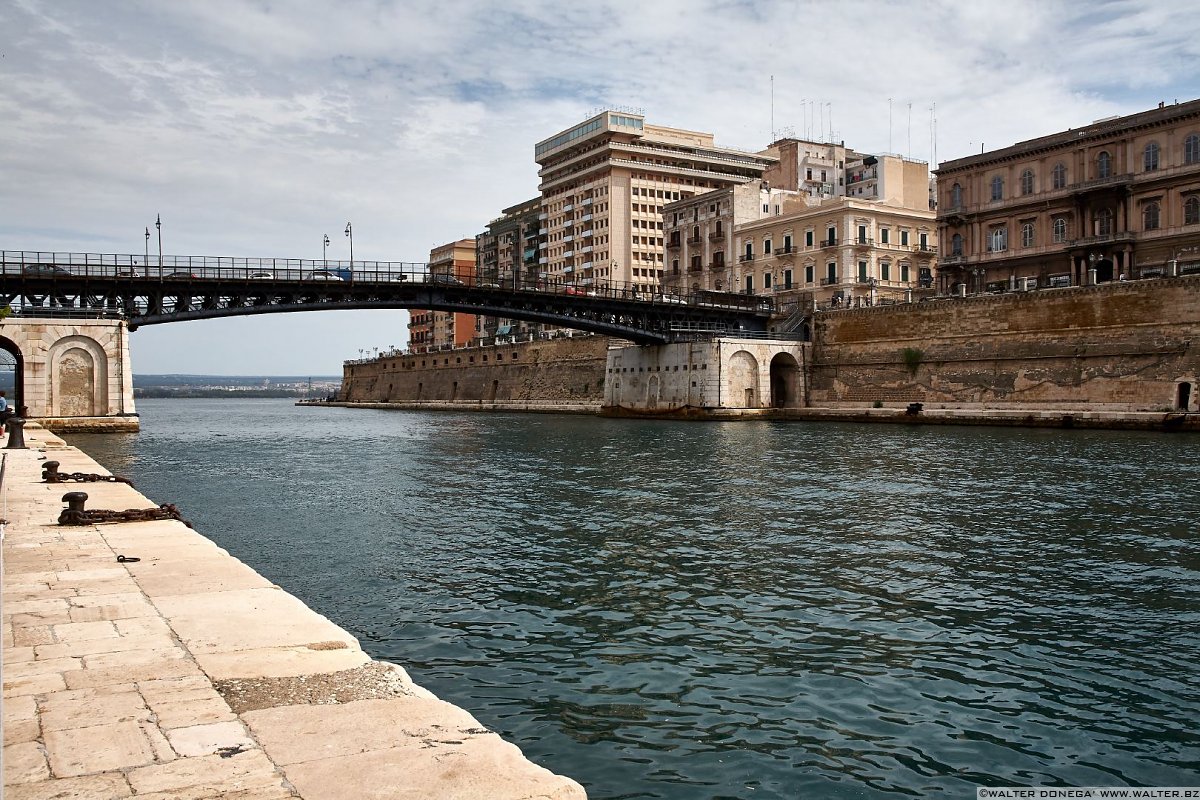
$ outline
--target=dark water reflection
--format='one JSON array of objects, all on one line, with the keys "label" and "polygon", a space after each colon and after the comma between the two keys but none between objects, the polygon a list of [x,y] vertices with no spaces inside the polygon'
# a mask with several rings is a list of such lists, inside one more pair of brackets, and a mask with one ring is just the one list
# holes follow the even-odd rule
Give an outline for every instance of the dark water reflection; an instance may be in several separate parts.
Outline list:
[{"label": "dark water reflection", "polygon": [[202,532],[358,636],[373,655],[405,664],[419,682],[495,727],[536,761],[584,782],[593,798],[972,796],[975,784],[1190,785],[1200,783],[1200,567],[1198,446],[1195,437],[1124,433],[816,424],[675,424],[524,415],[459,415],[296,408],[283,401],[141,401],[142,435],[71,438],[159,502],[177,502]]}]

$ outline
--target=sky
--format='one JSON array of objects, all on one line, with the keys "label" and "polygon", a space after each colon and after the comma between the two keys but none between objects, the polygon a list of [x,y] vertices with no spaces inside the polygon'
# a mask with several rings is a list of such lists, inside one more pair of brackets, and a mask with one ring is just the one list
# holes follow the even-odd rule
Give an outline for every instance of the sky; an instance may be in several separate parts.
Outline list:
[{"label": "sky", "polygon": [[[353,223],[355,259],[426,262],[431,247],[477,234],[506,207],[538,196],[534,144],[606,108],[634,108],[655,124],[712,132],[718,145],[758,151],[781,135],[833,137],[862,152],[892,152],[936,163],[1119,115],[1200,97],[1200,17],[1186,0],[995,0],[797,0],[594,0],[590,1],[318,0],[3,0],[0,17],[0,249],[140,254],[159,214],[165,254],[321,258],[323,235],[330,236],[329,258],[349,258],[346,222]],[[293,312],[148,326],[130,334],[134,373],[340,375],[343,360],[407,344],[406,311]]]}]

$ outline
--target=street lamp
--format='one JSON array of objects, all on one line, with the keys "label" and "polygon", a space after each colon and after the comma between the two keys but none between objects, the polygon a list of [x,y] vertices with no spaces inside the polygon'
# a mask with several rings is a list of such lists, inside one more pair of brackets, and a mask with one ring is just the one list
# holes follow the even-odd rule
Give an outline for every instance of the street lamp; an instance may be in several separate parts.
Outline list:
[{"label": "street lamp", "polygon": [[162,250],[161,227],[161,216],[156,214],[156,226],[158,237],[158,264],[161,273],[162,263]]},{"label": "street lamp", "polygon": [[350,222],[347,222],[344,233],[350,239],[350,270],[353,271],[353,245],[352,226]]},{"label": "street lamp", "polygon": [[148,266],[148,245],[150,237],[148,226],[145,229],[145,241],[144,266]]},{"label": "street lamp", "polygon": [[327,269],[327,249],[330,243],[330,240],[327,234],[323,234],[323,266]]}]

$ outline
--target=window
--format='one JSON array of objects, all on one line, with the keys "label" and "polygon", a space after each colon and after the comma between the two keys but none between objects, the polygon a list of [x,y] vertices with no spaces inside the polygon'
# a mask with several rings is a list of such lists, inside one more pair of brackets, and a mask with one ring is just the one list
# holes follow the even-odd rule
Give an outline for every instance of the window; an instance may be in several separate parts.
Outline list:
[{"label": "window", "polygon": [[868,279],[867,273],[868,263],[867,261],[858,261],[858,281],[865,283]]},{"label": "window", "polygon": [[752,241],[748,241],[745,243],[744,260],[753,260],[753,245]]},{"label": "window", "polygon": [[836,244],[837,238],[836,227],[831,226],[827,228],[827,240],[830,245]]},{"label": "window", "polygon": [[1184,164],[1190,164],[1200,163],[1200,134],[1192,133],[1185,138],[1184,145]]},{"label": "window", "polygon": [[1061,189],[1066,187],[1067,177],[1067,171],[1064,164],[1058,163],[1053,169],[1052,173],[1053,189]]},{"label": "window", "polygon": [[763,275],[763,283],[764,289],[770,289],[772,286],[772,276],[769,272]]},{"label": "window", "polygon": [[763,245],[763,251],[764,255],[770,255],[773,251],[772,244],[772,240],[769,238],[765,238]]},{"label": "window", "polygon": [[884,228],[880,230],[880,240],[882,244],[888,244],[890,234],[889,229]]},{"label": "window", "polygon": [[1096,178],[1101,179],[1111,178],[1112,174],[1112,159],[1110,154],[1106,151],[1101,151],[1097,158],[1097,171]]},{"label": "window", "polygon": [[769,204],[763,204],[762,209],[763,213],[769,213]]},{"label": "window", "polygon": [[907,283],[910,281],[909,263],[902,263],[900,266],[900,270],[901,274],[900,279],[902,282]]},{"label": "window", "polygon": [[680,274],[679,260],[677,258],[672,260],[672,272],[677,275]]},{"label": "window", "polygon": [[836,262],[831,262],[827,264],[827,274],[826,283],[831,284],[835,284],[837,280]]},{"label": "window", "polygon": [[1160,209],[1158,203],[1150,203],[1143,211],[1143,228],[1148,231],[1158,229],[1160,221]]},{"label": "window", "polygon": [[1200,198],[1194,196],[1189,198],[1184,204],[1184,225],[1196,224],[1200,224]]},{"label": "window", "polygon": [[784,289],[791,289],[793,285],[793,272],[790,268],[784,271]]},{"label": "window", "polygon": [[961,234],[955,233],[952,238],[952,245],[951,256],[963,256],[963,238]]},{"label": "window", "polygon": [[925,232],[921,232],[919,235],[919,249],[922,251],[929,251],[928,234]]},{"label": "window", "polygon": [[1062,243],[1067,241],[1067,223],[1065,218],[1056,218],[1053,223],[1053,241],[1056,243]]},{"label": "window", "polygon": [[906,230],[902,230],[900,233],[900,246],[909,246],[909,232]]},{"label": "window", "polygon": [[1156,171],[1159,167],[1159,155],[1160,151],[1159,146],[1156,142],[1150,142],[1144,149],[1143,158],[1145,171]]},{"label": "window", "polygon": [[867,229],[865,225],[858,225],[858,243],[867,243]]},{"label": "window", "polygon": [[961,208],[963,205],[963,196],[961,184],[955,183],[951,188],[950,204],[952,208]]},{"label": "window", "polygon": [[1022,172],[1020,179],[1021,195],[1029,195],[1033,193],[1034,189],[1034,174],[1031,169],[1027,169]]},{"label": "window", "polygon": [[806,232],[805,237],[805,241],[806,247],[810,248],[814,246],[814,231],[810,230]]},{"label": "window", "polygon": [[1095,235],[1100,236],[1111,236],[1113,233],[1113,223],[1114,215],[1111,209],[1105,208],[1099,210],[1096,214],[1094,219],[1095,223]]},{"label": "window", "polygon": [[789,233],[789,235],[785,235],[784,240],[783,253],[791,253],[793,249],[792,242],[792,237]]},{"label": "window", "polygon": [[814,265],[805,265],[805,282],[808,284],[812,284],[815,280],[815,270]]},{"label": "window", "polygon": [[1003,200],[1003,186],[1004,182],[1002,176],[994,176],[991,182],[991,199],[994,201]]},{"label": "window", "polygon": [[753,275],[745,275],[745,294],[754,294],[754,282]]},{"label": "window", "polygon": [[1007,250],[1007,228],[996,228],[991,231],[989,235],[989,251],[994,252],[1001,252]]},{"label": "window", "polygon": [[886,281],[890,281],[890,263],[886,262],[882,262],[880,265],[880,274],[881,280]]},{"label": "window", "polygon": [[1021,237],[1022,247],[1028,248],[1033,246],[1035,242],[1035,231],[1033,223],[1023,223],[1021,230]]}]

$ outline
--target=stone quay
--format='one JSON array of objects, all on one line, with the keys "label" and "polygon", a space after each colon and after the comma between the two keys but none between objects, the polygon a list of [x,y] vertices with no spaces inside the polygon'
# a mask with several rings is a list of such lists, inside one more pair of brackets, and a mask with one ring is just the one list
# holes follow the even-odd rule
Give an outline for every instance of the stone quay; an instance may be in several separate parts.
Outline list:
[{"label": "stone quay", "polygon": [[150,800],[321,798],[462,798],[568,800],[586,797],[581,785],[533,763],[466,712],[415,684],[401,666],[371,659],[352,636],[177,519],[64,526],[57,523],[66,492],[86,491],[88,509],[148,509],[156,505],[127,484],[111,482],[43,483],[42,464],[58,460],[60,473],[110,474],[91,459],[33,422],[24,430],[27,449],[4,449],[0,475],[3,522],[3,795],[10,800],[135,797]]}]

